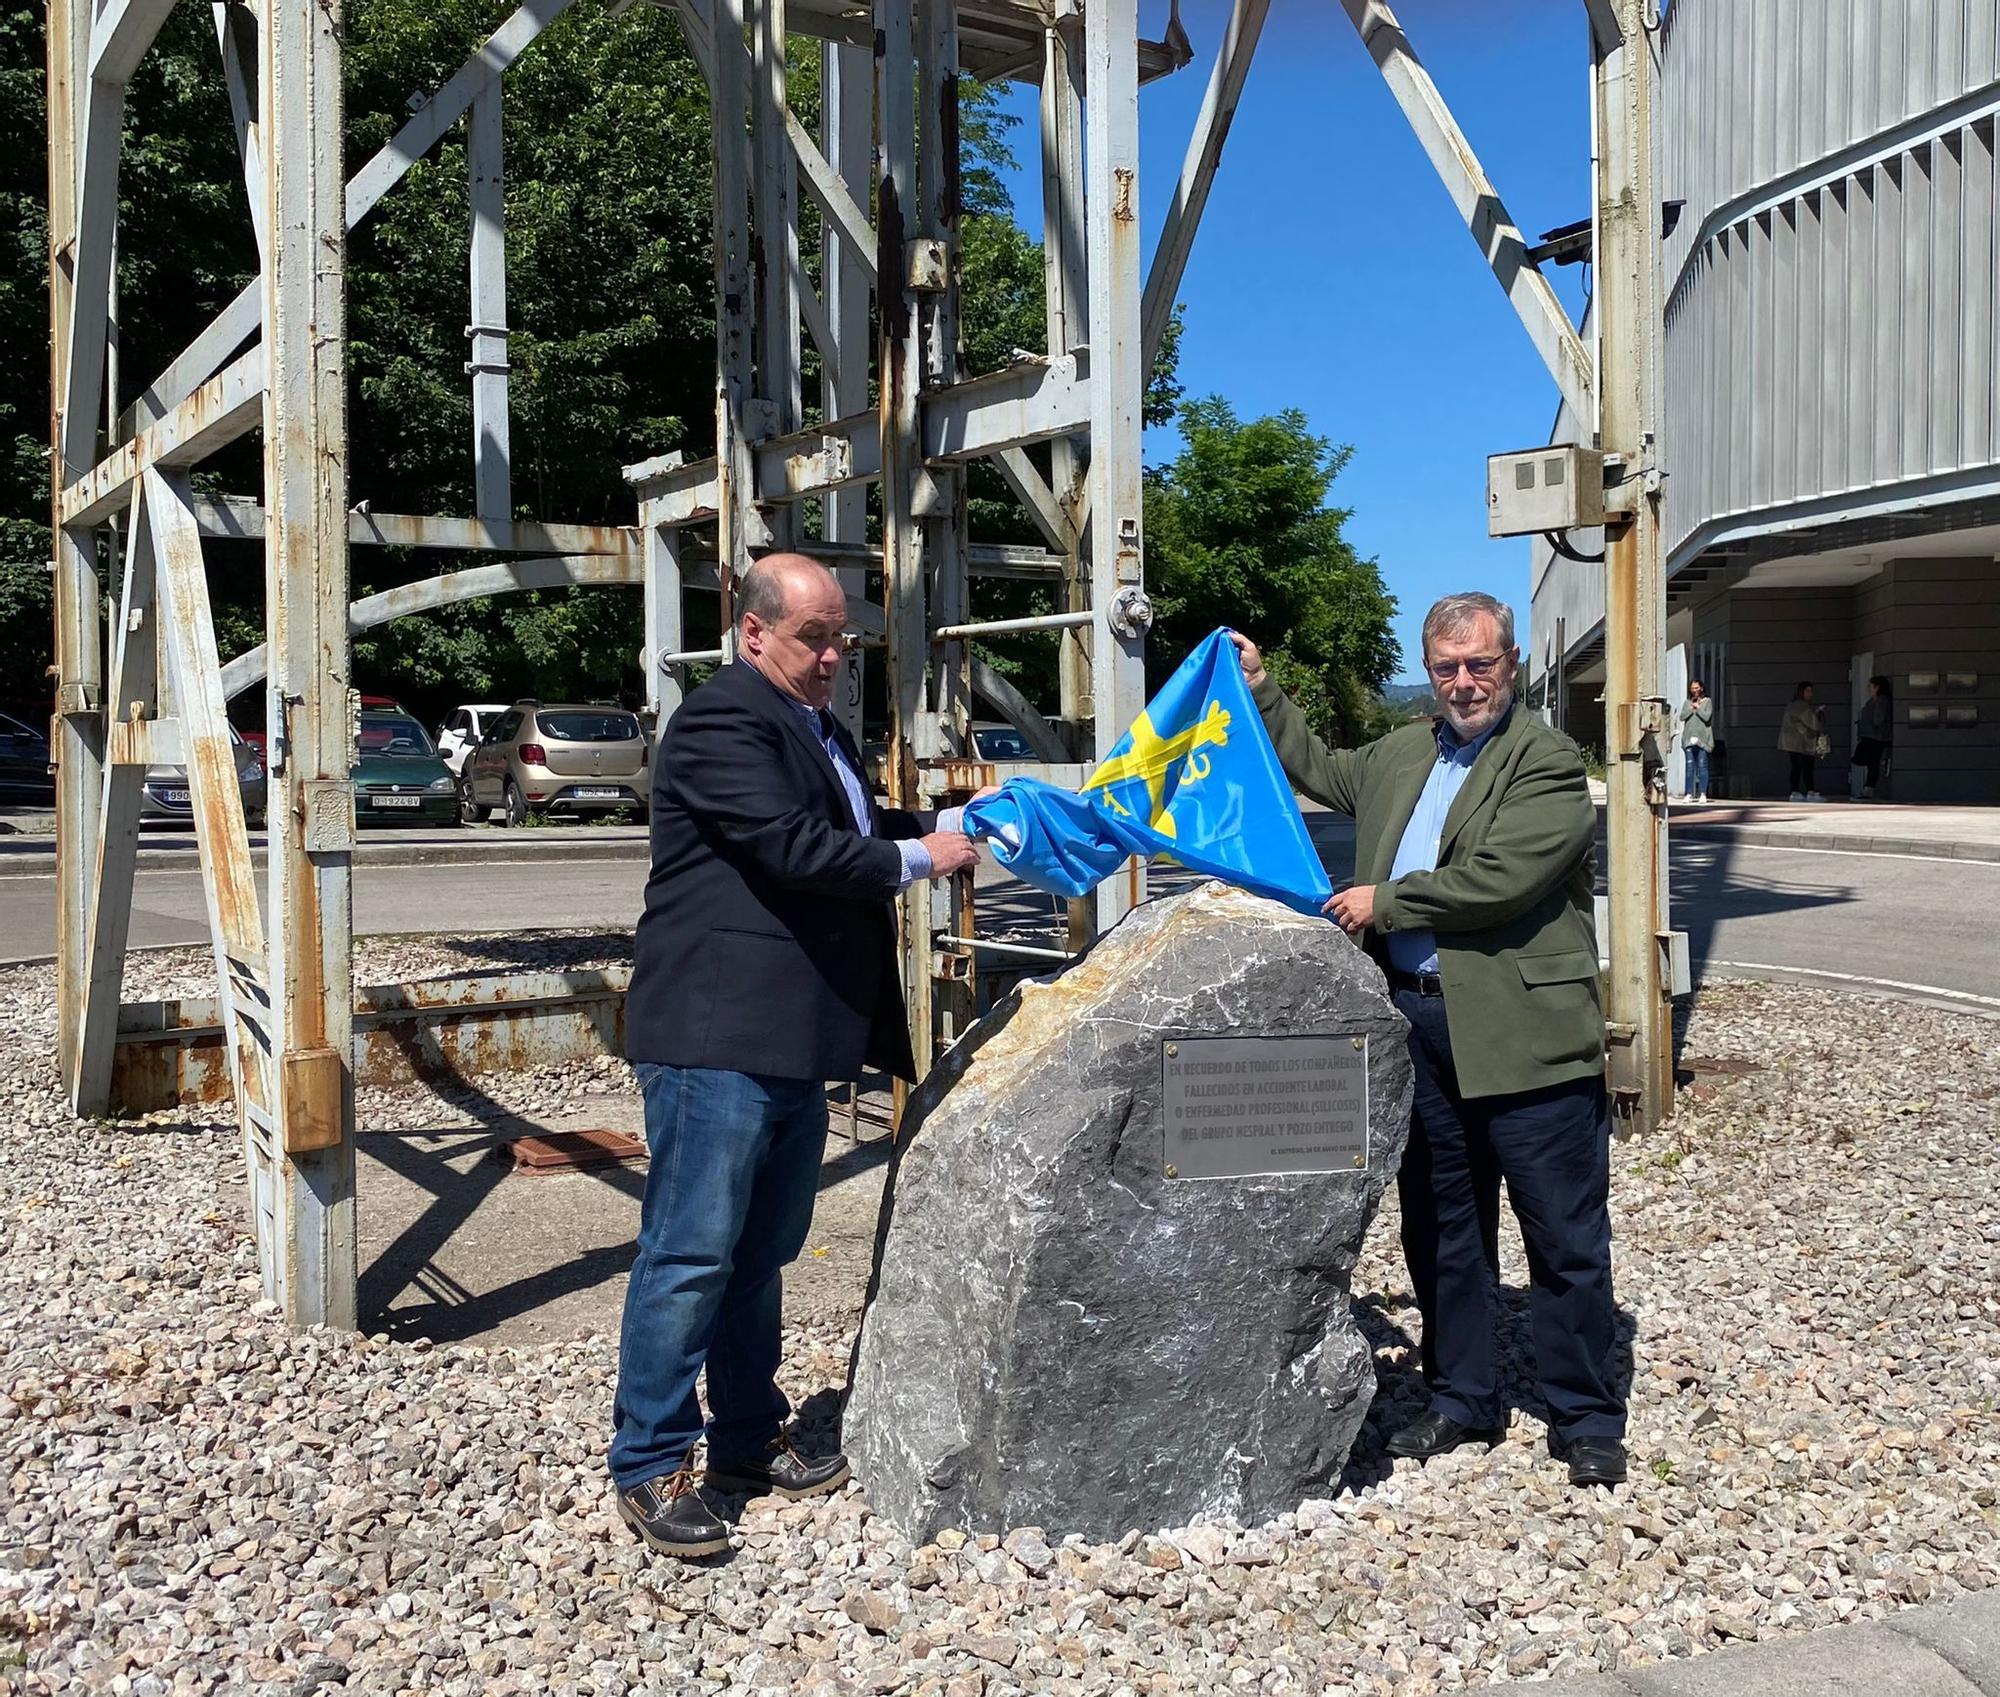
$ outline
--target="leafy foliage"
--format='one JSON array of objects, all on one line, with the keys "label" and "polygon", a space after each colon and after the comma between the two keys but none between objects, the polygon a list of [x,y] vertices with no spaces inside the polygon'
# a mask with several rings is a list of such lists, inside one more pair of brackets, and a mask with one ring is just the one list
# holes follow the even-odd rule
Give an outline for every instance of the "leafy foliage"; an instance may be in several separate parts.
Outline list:
[{"label": "leafy foliage", "polygon": [[[712,164],[704,83],[669,11],[575,6],[511,68],[504,83],[511,441],[516,510],[551,520],[627,523],[632,505],[619,466],[674,448],[696,457],[713,449],[713,328],[708,202]],[[1148,385],[1146,422],[1182,417],[1188,446],[1148,480],[1149,577],[1164,613],[1152,646],[1161,671],[1219,621],[1256,629],[1322,724],[1348,726],[1395,659],[1379,575],[1347,546],[1325,495],[1345,456],[1308,435],[1296,414],[1241,425],[1219,399],[1180,408],[1177,316]],[[461,120],[349,236],[350,491],[382,512],[472,511],[472,415],[465,364],[469,237],[467,128]],[[208,9],[177,8],[130,86],[122,183],[120,358],[123,398],[138,392],[255,276],[258,262]],[[41,8],[0,0],[0,668],[30,689],[49,657],[45,147]],[[582,589],[480,600],[369,631],[355,641],[356,680],[428,711],[468,697],[631,695],[642,619],[638,596]],[[970,372],[993,371],[1046,342],[1042,247],[1017,224],[1006,184],[1015,119],[991,88],[961,84],[963,361]],[[344,54],[350,175],[406,120],[412,92],[439,87],[494,25],[493,0],[349,0]],[[263,560],[255,545],[210,545],[211,591],[224,655],[260,640]],[[983,540],[1040,540],[989,466],[971,473],[973,534]],[[361,548],[352,561],[356,596],[470,561]],[[1037,638],[991,654],[1036,700],[1054,705],[1054,644]],[[252,436],[203,469],[210,492],[255,490],[260,449]],[[794,108],[811,125],[819,104],[817,44],[799,41],[791,57]],[[980,604],[996,616],[1049,609],[1045,586],[987,582]],[[807,201],[805,250],[815,270],[814,211]]]},{"label": "leafy foliage", "polygon": [[1371,716],[1376,694],[1398,664],[1399,650],[1389,630],[1396,603],[1385,589],[1376,561],[1362,559],[1341,532],[1349,511],[1326,505],[1332,484],[1352,453],[1312,434],[1298,410],[1243,423],[1224,399],[1212,396],[1184,404],[1179,417],[1185,446],[1173,461],[1148,473],[1146,517],[1148,576],[1158,613],[1148,660],[1156,684],[1194,643],[1220,625],[1241,629],[1260,643],[1273,676],[1297,698],[1318,731],[1350,742],[1380,732]]}]

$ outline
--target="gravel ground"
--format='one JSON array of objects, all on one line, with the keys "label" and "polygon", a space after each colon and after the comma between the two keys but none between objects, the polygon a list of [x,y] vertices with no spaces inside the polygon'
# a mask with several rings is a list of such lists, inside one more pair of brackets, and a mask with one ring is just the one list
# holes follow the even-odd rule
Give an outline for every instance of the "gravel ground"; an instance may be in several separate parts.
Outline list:
[{"label": "gravel ground", "polygon": [[[493,1350],[287,1331],[257,1297],[254,1254],[226,1194],[238,1159],[232,1129],[176,1115],[121,1129],[71,1121],[55,1088],[50,974],[16,968],[0,980],[0,1341],[0,1691],[278,1691],[922,1693],[926,1697],[1351,1689],[1415,1694],[1507,1677],[1605,1669],[1861,1618],[2000,1582],[2000,1298],[2000,1023],[1785,986],[1729,983],[1703,992],[1685,1035],[1693,1081],[1671,1130],[1614,1156],[1620,1295],[1635,1330],[1634,1482],[1613,1494],[1575,1495],[1547,1454],[1522,1374],[1513,1441],[1494,1453],[1387,1467],[1380,1440],[1418,1401],[1392,1213],[1379,1221],[1355,1287],[1380,1352],[1383,1389],[1341,1494],[1263,1528],[1137,1529],[1114,1547],[1055,1546],[1034,1529],[911,1549],[871,1514],[859,1488],[813,1504],[744,1504],[735,1560],[688,1571],[647,1555],[610,1514],[601,1458],[614,1366],[611,1341]],[[816,1425],[829,1418],[856,1319],[851,1305],[788,1332],[787,1385]],[[368,979],[476,965],[485,946],[400,941],[362,946]],[[201,957],[187,953],[135,963],[128,995],[202,988]],[[605,938],[538,943],[547,962],[615,957]],[[1519,1368],[1524,1326],[1517,1255],[1503,1317]],[[495,1091],[528,1107],[551,1082],[521,1078]]]}]

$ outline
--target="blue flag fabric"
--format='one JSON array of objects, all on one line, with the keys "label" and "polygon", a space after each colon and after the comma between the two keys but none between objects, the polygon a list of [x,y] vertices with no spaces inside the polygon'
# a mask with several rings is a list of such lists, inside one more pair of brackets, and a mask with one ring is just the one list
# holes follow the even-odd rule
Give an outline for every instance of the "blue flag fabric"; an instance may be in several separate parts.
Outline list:
[{"label": "blue flag fabric", "polygon": [[998,792],[965,808],[964,830],[992,842],[1000,863],[1037,888],[1068,898],[1084,895],[1133,855],[1161,857],[1317,915],[1332,890],[1244,679],[1226,629],[1204,640],[1167,682],[1080,791],[1072,793],[1033,779],[1010,779]]}]

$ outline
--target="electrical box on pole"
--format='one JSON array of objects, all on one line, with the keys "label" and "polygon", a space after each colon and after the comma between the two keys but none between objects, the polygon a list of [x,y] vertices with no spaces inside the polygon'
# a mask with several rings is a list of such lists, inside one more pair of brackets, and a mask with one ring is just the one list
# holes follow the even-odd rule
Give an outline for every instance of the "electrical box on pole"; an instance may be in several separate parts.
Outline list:
[{"label": "electrical box on pole", "polygon": [[1604,454],[1574,445],[1551,444],[1538,448],[1493,455],[1488,458],[1488,517],[1490,538],[1510,537],[1598,527],[1605,523]]}]

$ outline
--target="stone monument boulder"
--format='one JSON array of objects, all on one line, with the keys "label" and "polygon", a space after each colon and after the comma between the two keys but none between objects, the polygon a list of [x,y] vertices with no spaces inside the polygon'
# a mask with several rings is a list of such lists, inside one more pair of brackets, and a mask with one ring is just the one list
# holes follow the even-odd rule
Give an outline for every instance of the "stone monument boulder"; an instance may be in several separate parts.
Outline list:
[{"label": "stone monument boulder", "polygon": [[949,1525],[990,1532],[1025,1525],[1101,1539],[1210,1516],[1256,1524],[1337,1482],[1374,1392],[1373,1355],[1348,1311],[1355,1256],[1405,1146],[1411,1089],[1405,1029],[1377,967],[1332,924],[1217,884],[1140,908],[1059,978],[1024,984],[953,1049],[913,1098],[885,1200],[845,1425],[846,1447],[873,1506],[914,1540]]}]

